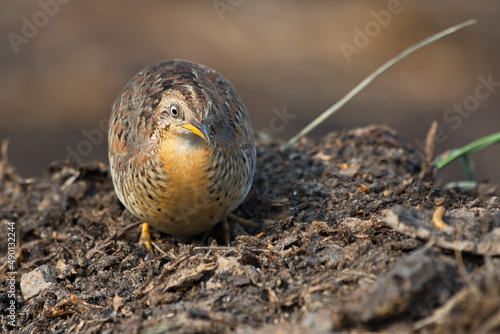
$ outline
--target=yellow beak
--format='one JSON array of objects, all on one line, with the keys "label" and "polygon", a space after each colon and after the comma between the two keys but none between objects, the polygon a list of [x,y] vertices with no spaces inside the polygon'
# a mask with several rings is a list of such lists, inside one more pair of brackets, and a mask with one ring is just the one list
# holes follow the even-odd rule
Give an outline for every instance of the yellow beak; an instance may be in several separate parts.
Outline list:
[{"label": "yellow beak", "polygon": [[199,136],[209,144],[211,143],[210,137],[208,133],[208,131],[205,125],[202,125],[195,122],[190,123],[182,125],[182,127],[191,131],[195,134]]}]

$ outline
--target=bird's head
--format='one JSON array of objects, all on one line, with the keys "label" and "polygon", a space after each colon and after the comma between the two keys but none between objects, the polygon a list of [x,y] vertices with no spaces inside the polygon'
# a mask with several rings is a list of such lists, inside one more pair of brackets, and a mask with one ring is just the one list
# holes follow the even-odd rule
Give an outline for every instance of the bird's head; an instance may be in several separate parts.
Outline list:
[{"label": "bird's head", "polygon": [[157,108],[159,115],[158,121],[160,129],[167,132],[171,135],[175,135],[185,137],[189,140],[198,141],[201,139],[207,144],[211,146],[212,142],[211,130],[208,120],[212,107],[212,102],[204,92],[193,86],[185,85],[165,92]]}]

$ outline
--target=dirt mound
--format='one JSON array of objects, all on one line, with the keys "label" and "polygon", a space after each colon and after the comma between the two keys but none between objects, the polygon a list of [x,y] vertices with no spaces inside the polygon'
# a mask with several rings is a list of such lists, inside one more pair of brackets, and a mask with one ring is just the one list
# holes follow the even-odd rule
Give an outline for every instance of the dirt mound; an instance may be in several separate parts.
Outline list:
[{"label": "dirt mound", "polygon": [[[436,183],[421,181],[419,156],[405,145],[393,130],[382,127],[368,127],[329,135],[318,141],[304,140],[286,153],[279,152],[278,143],[258,144],[258,165],[253,187],[248,197],[235,213],[253,222],[251,226],[231,225],[233,240],[229,247],[224,246],[220,232],[216,228],[205,242],[201,236],[180,239],[153,231],[156,247],[154,256],[136,244],[140,227],[128,228],[141,223],[125,210],[114,193],[106,164],[54,162],[43,179],[21,179],[7,162],[0,163],[0,203],[1,235],[6,236],[14,225],[16,238],[15,261],[8,263],[8,248],[1,246],[1,272],[15,272],[15,322],[9,323],[9,307],[12,300],[8,284],[1,286],[2,330],[21,333],[52,332],[194,333],[251,332],[271,333],[279,329],[290,333],[317,332],[345,329],[355,332],[395,330],[399,331],[478,332],[499,329],[500,295],[500,263],[498,251],[500,242],[500,215],[498,189],[484,184],[478,191],[466,193],[444,189]],[[449,228],[441,231],[433,227],[432,218],[436,205],[445,205],[447,212],[442,219]]]}]

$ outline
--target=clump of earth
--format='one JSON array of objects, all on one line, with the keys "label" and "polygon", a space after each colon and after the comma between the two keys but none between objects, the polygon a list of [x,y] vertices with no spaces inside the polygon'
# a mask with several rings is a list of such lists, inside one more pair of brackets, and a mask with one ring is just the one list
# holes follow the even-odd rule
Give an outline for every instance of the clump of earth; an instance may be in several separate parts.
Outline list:
[{"label": "clump of earth", "polygon": [[[83,163],[53,162],[44,178],[28,179],[20,177],[5,156],[0,164],[0,235],[6,237],[13,224],[17,240],[15,251],[15,322],[8,322],[10,300],[8,283],[2,285],[0,295],[3,332],[26,333],[162,333],[274,333],[279,331],[293,333],[328,333],[336,330],[357,333],[389,331],[439,333],[473,332],[484,333],[500,331],[500,203],[498,186],[483,183],[474,191],[447,189],[435,178],[421,178],[423,166],[418,154],[392,130],[385,127],[372,126],[329,134],[318,140],[304,139],[285,152],[279,152],[280,142],[257,143],[258,163],[252,191],[234,214],[249,221],[249,225],[231,224],[231,245],[225,245],[221,228],[216,228],[205,236],[173,237],[153,230],[154,255],[138,244],[140,222],[123,207],[114,193],[106,162]],[[2,246],[0,265],[4,274],[10,271],[6,247]],[[438,229],[435,224],[437,206],[447,209],[441,219],[447,228]]]}]

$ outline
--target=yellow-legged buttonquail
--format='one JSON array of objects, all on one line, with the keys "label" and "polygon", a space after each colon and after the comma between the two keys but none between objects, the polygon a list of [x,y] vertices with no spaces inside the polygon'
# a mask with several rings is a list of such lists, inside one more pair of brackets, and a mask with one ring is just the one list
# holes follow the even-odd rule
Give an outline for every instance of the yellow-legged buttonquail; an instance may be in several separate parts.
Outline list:
[{"label": "yellow-legged buttonquail", "polygon": [[241,100],[230,83],[215,71],[204,66],[184,61],[166,61],[149,66],[134,76],[121,93],[113,107],[108,138],[110,169],[115,190],[120,200],[129,211],[144,222],[143,237],[149,238],[148,224],[165,233],[177,236],[193,235],[209,230],[219,222],[225,222],[226,217],[245,199],[251,187],[256,163],[256,153],[249,115]]}]

